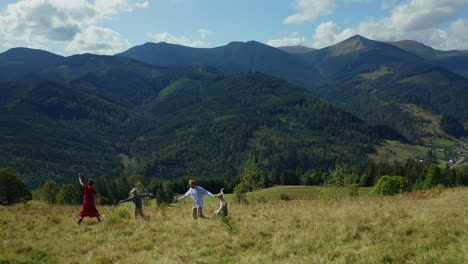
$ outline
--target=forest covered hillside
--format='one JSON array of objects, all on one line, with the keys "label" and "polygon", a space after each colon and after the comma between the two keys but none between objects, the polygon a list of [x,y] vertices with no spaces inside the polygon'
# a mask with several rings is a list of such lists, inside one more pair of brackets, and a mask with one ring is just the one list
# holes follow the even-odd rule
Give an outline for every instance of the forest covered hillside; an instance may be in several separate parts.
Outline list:
[{"label": "forest covered hillside", "polygon": [[67,57],[61,65],[35,73],[36,83],[25,84],[13,83],[4,83],[3,89],[10,90],[0,113],[0,118],[5,125],[0,131],[2,166],[15,168],[32,185],[42,184],[45,178],[69,183],[79,170],[96,175],[118,176],[122,173],[137,173],[148,177],[165,178],[236,175],[243,162],[251,156],[258,156],[262,169],[283,169],[332,167],[337,163],[365,163],[369,153],[375,152],[374,147],[384,139],[401,139],[400,135],[388,127],[368,125],[355,116],[313,96],[309,91],[274,77],[259,73],[246,73],[226,75],[215,69],[206,66],[172,67],[151,66],[137,61],[116,57],[89,55]]}]

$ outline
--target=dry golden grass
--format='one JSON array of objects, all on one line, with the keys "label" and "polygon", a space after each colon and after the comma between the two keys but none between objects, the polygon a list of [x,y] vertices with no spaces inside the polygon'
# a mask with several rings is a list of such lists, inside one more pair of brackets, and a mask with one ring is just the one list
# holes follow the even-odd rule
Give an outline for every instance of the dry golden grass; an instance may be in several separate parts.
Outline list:
[{"label": "dry golden grass", "polygon": [[[0,234],[1,240],[0,263],[467,263],[467,223],[466,219],[468,192],[467,188],[446,190],[441,193],[414,193],[396,197],[367,197],[337,201],[319,199],[305,201],[295,200],[287,202],[280,201],[243,205],[230,204],[232,231],[220,219],[196,220],[190,219],[190,203],[185,203],[166,208],[147,207],[144,212],[152,217],[147,221],[129,219],[128,214],[132,211],[127,207],[99,207],[104,217],[103,222],[97,223],[96,219],[85,219],[81,227],[76,224],[76,214],[81,210],[79,206],[61,207],[51,207],[33,202],[28,206],[0,207]],[[210,213],[216,209],[216,205],[210,203],[205,211]]]}]

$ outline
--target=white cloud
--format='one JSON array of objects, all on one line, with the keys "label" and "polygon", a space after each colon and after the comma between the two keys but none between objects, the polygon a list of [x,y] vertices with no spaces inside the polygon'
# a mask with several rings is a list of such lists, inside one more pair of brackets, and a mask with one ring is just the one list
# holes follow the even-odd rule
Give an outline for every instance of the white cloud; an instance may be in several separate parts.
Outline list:
[{"label": "white cloud", "polygon": [[67,45],[66,50],[73,53],[87,53],[104,54],[108,55],[115,54],[131,46],[128,40],[123,39],[120,33],[116,32],[111,29],[97,26],[90,26],[81,32],[77,34],[73,40]]},{"label": "white cloud", "polygon": [[336,43],[344,40],[350,37],[354,34],[351,29],[347,29],[341,32],[337,24],[333,22],[325,22],[327,23],[322,23],[316,28],[315,33],[313,37],[314,43],[313,48],[321,48],[332,45]]},{"label": "white cloud", "polygon": [[141,2],[135,3],[135,6],[139,8],[145,8],[149,7],[149,2],[147,1],[143,2]]},{"label": "white cloud", "polygon": [[[336,7],[336,0],[295,0],[293,4],[294,8],[298,11],[296,13],[287,17],[283,22],[286,24],[300,24],[309,23],[313,22],[321,16],[334,14],[333,13]],[[340,0],[348,3],[358,3],[369,2],[373,0]]]},{"label": "white cloud", "polygon": [[210,36],[211,34],[212,36],[212,32],[210,30],[204,29],[198,29],[197,31],[199,34],[202,40],[203,39],[204,39]]},{"label": "white cloud", "polygon": [[[466,19],[460,19],[454,22],[450,22],[464,8],[468,7],[468,0],[413,0],[411,1],[405,1],[391,9],[390,15],[379,20],[371,19],[362,22],[356,26],[347,28],[341,30],[335,23],[331,22],[323,23],[318,26],[313,37],[314,41],[314,47],[321,47],[331,45],[347,38],[355,34],[359,34],[372,39],[393,41],[395,40],[410,39],[418,41],[439,49],[468,49],[467,34],[468,36],[468,24]],[[451,23],[446,30],[438,28],[445,23]]]},{"label": "white cloud", "polygon": [[284,21],[285,24],[300,24],[309,23],[315,21],[319,17],[323,15],[331,15],[336,7],[335,0],[296,0],[293,4],[298,13],[288,16]]},{"label": "white cloud", "polygon": [[208,44],[201,40],[193,40],[185,36],[182,36],[178,37],[171,34],[167,32],[162,32],[164,33],[156,33],[158,34],[151,33],[147,33],[147,37],[151,38],[157,42],[163,42],[182,45],[184,46],[195,47],[206,47],[207,45]]},{"label": "white cloud", "polygon": [[400,26],[403,31],[421,30],[429,28],[435,27],[448,20],[453,18],[457,14],[464,8],[468,6],[468,0],[414,0],[397,6],[391,11],[392,15],[388,18],[390,23]]},{"label": "white cloud", "polygon": [[[103,37],[114,36],[108,39],[119,42],[108,44],[109,51],[99,48],[94,51],[91,47],[95,47],[102,46],[102,42],[97,38],[86,37],[97,31],[96,24],[122,12],[130,12],[138,3],[134,4],[134,0],[26,0],[20,0],[15,3],[9,4],[5,9],[0,12],[0,39],[2,39],[1,47],[23,46],[30,47],[42,48],[55,46],[66,47],[66,51],[81,50],[88,52],[104,53],[107,54],[116,47],[124,45],[129,42],[121,37],[114,37],[119,33],[111,34],[112,29],[106,29],[102,28],[101,33],[106,33]],[[85,48],[70,48],[76,47],[76,43],[84,43],[83,40],[87,43]],[[94,45],[89,42],[94,40],[98,41]]]},{"label": "white cloud", "polygon": [[276,39],[271,40],[266,43],[269,45],[275,47],[290,46],[305,45],[307,41],[305,37],[301,37],[299,33],[297,32],[291,34],[283,36],[282,38]]},{"label": "white cloud", "polygon": [[94,4],[95,8],[99,11],[100,14],[107,15],[114,15],[119,13],[123,11],[132,11],[132,6],[129,0],[94,0]]}]

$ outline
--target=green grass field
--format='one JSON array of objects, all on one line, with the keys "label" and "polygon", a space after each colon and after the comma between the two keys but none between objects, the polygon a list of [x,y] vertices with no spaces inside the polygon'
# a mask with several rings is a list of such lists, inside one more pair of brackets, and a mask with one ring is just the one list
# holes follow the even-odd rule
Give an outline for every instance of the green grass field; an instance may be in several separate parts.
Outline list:
[{"label": "green grass field", "polygon": [[434,144],[445,147],[454,147],[456,144],[457,143],[453,141],[448,139],[440,138],[436,138],[438,139],[434,140]]},{"label": "green grass field", "polygon": [[[256,192],[253,196],[262,195],[266,201],[240,205],[232,202],[232,195],[227,196],[230,214],[229,219],[232,230],[220,219],[213,217],[207,220],[194,220],[190,218],[191,202],[187,201],[163,208],[149,206],[144,208],[149,220],[135,220],[130,217],[132,209],[126,206],[102,206],[98,208],[103,216],[103,221],[98,224],[96,219],[85,219],[81,226],[76,225],[77,215],[81,206],[49,206],[35,201],[8,207],[0,207],[0,234],[1,240],[0,263],[314,263],[467,263],[467,213],[468,188],[448,189],[441,192],[431,191],[411,193],[394,197],[375,197],[367,195],[368,189],[361,189],[359,197],[333,196],[333,190],[316,187],[280,186]],[[218,205],[215,199],[207,197],[206,213],[211,215]],[[294,200],[281,202],[278,197],[283,192]]]},{"label": "green grass field", "polygon": [[376,149],[376,153],[370,155],[370,157],[373,161],[378,163],[381,162],[395,162],[393,161],[401,162],[405,162],[409,159],[426,157],[428,149],[427,147],[406,144],[398,141],[386,140],[383,144]]}]

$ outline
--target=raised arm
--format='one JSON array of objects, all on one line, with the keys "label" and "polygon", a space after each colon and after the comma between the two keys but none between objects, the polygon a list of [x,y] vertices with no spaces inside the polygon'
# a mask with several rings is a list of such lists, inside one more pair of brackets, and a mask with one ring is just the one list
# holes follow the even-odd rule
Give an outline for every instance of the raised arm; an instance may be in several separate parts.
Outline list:
[{"label": "raised arm", "polygon": [[80,185],[81,185],[83,188],[84,184],[82,180],[82,175],[83,174],[79,173],[78,177]]}]

